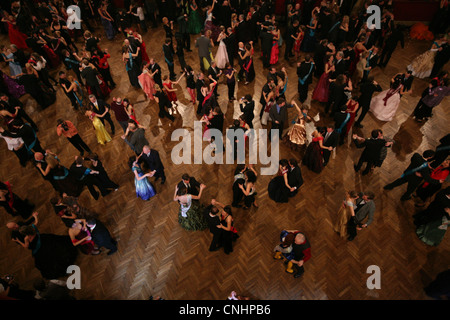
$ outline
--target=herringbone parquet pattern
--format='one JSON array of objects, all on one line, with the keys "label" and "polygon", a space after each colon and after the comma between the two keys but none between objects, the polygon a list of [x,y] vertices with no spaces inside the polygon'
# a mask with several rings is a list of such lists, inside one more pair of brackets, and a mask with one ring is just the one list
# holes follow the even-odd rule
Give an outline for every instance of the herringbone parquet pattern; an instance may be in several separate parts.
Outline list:
[{"label": "herringbone parquet pattern", "polygon": [[[382,168],[364,177],[354,173],[353,166],[362,151],[347,143],[338,148],[336,156],[321,174],[315,174],[302,167],[305,182],[298,195],[286,204],[277,204],[270,200],[266,192],[271,176],[260,176],[257,183],[259,208],[248,210],[238,209],[234,211],[235,225],[240,235],[232,254],[226,256],[222,251],[208,252],[211,236],[208,231],[190,232],[181,228],[177,221],[178,205],[172,199],[175,185],[186,171],[208,186],[201,201],[206,204],[213,198],[225,204],[231,203],[231,188],[234,165],[173,165],[170,159],[171,150],[176,143],[170,139],[173,129],[183,127],[192,132],[195,114],[184,88],[184,81],[178,86],[179,112],[174,123],[158,119],[156,102],[146,100],[142,92],[131,88],[119,52],[122,39],[120,34],[115,41],[102,40],[101,46],[110,50],[113,77],[118,85],[110,96],[128,97],[134,103],[138,120],[148,127],[146,134],[151,146],[159,151],[166,168],[167,181],[165,185],[155,184],[158,195],[147,202],[136,199],[133,175],[126,162],[133,153],[120,137],[122,133],[118,125],[113,141],[104,146],[98,146],[91,123],[83,114],[72,111],[66,97],[59,90],[56,104],[43,111],[27,96],[23,97],[28,111],[40,128],[38,135],[43,146],[56,152],[67,167],[72,163],[77,151],[63,138],[56,137],[56,118],[65,118],[74,122],[83,138],[100,157],[111,178],[121,186],[118,191],[94,202],[86,189],[80,197],[80,203],[96,211],[118,241],[119,251],[113,255],[87,256],[80,254],[77,262],[82,271],[82,289],[73,293],[77,299],[146,299],[151,295],[160,295],[168,299],[224,299],[231,290],[259,299],[426,299],[422,289],[441,271],[448,269],[450,262],[450,243],[448,234],[438,248],[428,247],[416,238],[411,217],[416,210],[412,201],[399,203],[404,186],[385,193],[381,187],[401,174],[413,152],[435,147],[439,138],[448,132],[449,114],[449,98],[436,108],[434,117],[425,124],[417,124],[410,116],[427,82],[419,79],[414,80],[412,95],[405,95],[394,121],[381,123],[368,114],[363,129],[355,132],[366,137],[373,128],[382,128],[385,134],[396,141]],[[34,202],[40,214],[39,230],[43,233],[66,234],[67,230],[54,214],[49,201],[54,194],[53,190],[30,164],[22,169],[15,157],[1,142],[0,179],[12,181],[17,194]],[[332,227],[345,190],[374,190],[377,210],[374,223],[367,229],[360,232],[352,243],[336,236]],[[306,272],[302,279],[294,279],[284,272],[284,264],[272,259],[272,248],[277,245],[280,231],[285,228],[303,230],[312,244],[312,259],[305,264]],[[31,289],[33,281],[40,276],[29,252],[10,241],[9,231],[3,226],[12,218],[2,210],[0,217],[0,274],[12,273],[24,289]],[[375,69],[372,74],[385,89],[391,77],[397,72],[404,71],[406,65],[417,55],[428,49],[429,43],[408,40],[404,49],[398,48],[386,70]],[[240,83],[237,89],[237,98],[250,92],[258,102],[267,71],[263,71],[258,49],[255,55],[256,80],[247,86]],[[163,29],[149,31],[144,37],[149,55],[156,58],[167,73],[161,49]],[[366,268],[377,264],[381,269],[381,290],[368,290]],[[295,63],[288,64],[282,61],[276,67],[286,66],[289,74],[288,99],[294,98],[297,92]],[[226,85],[219,85],[220,104],[227,117],[225,125],[230,125],[235,109],[227,103]],[[301,159],[301,154],[280,145],[280,157]],[[195,51],[186,55],[187,63],[198,71],[198,59]],[[321,112],[324,108],[313,101],[311,113]],[[326,124],[331,119],[325,118],[318,124]],[[290,121],[295,116],[290,109]],[[175,72],[180,73],[178,62]]]}]

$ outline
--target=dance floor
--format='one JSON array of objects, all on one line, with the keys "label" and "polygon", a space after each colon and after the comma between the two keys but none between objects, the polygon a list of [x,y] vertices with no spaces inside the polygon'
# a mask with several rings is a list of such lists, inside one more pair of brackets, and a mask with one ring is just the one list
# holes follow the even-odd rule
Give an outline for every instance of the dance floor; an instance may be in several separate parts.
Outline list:
[{"label": "dance floor", "polygon": [[[117,85],[108,100],[115,96],[128,97],[134,105],[138,120],[147,127],[146,136],[152,148],[158,150],[164,164],[167,180],[165,184],[155,183],[158,195],[146,202],[136,198],[133,174],[126,161],[134,154],[121,138],[122,132],[118,122],[112,141],[104,146],[98,145],[91,122],[83,113],[73,111],[65,94],[58,88],[57,103],[42,111],[27,94],[21,100],[26,102],[26,110],[40,128],[38,135],[43,147],[57,153],[63,165],[69,168],[78,152],[66,139],[56,135],[56,118],[71,120],[77,127],[81,136],[99,156],[112,180],[120,185],[119,190],[95,202],[86,188],[79,199],[80,204],[97,212],[118,242],[118,252],[110,257],[104,252],[96,256],[79,255],[77,262],[81,269],[81,289],[73,291],[76,298],[93,300],[146,299],[151,295],[159,295],[169,300],[190,299],[198,300],[225,299],[232,290],[258,300],[427,299],[423,289],[438,273],[448,269],[450,262],[450,235],[437,247],[428,247],[416,237],[412,216],[416,211],[413,201],[399,202],[406,185],[387,192],[381,188],[401,175],[413,153],[435,148],[440,138],[448,133],[450,99],[446,98],[434,111],[434,115],[428,122],[418,123],[410,117],[428,80],[414,79],[412,94],[403,97],[395,118],[388,123],[378,121],[369,112],[363,123],[365,128],[352,131],[367,138],[373,128],[381,128],[386,136],[395,139],[395,144],[389,151],[383,167],[366,176],[355,174],[353,167],[362,151],[347,139],[345,144],[337,148],[336,155],[319,175],[302,167],[304,182],[298,195],[282,205],[268,198],[267,187],[272,176],[259,176],[256,186],[259,209],[234,209],[233,214],[240,237],[234,245],[234,252],[226,256],[222,251],[208,252],[211,236],[208,230],[192,232],[182,229],[178,222],[178,203],[173,201],[174,188],[185,172],[207,185],[200,202],[207,204],[214,198],[225,204],[231,204],[234,164],[175,165],[171,161],[171,150],[179,142],[171,140],[172,131],[182,127],[192,132],[196,116],[183,80],[176,86],[180,105],[175,122],[158,118],[158,105],[130,86],[120,52],[123,37],[120,33],[114,41],[102,40],[101,47],[109,49],[112,75]],[[53,211],[49,200],[56,195],[50,184],[44,181],[31,162],[23,169],[14,154],[1,142],[0,181],[11,181],[17,194],[33,202],[39,214],[39,229],[41,233],[67,234],[67,229]],[[373,224],[361,231],[352,243],[340,238],[332,229],[346,190],[371,191],[375,193],[376,212]],[[4,225],[13,218],[2,209],[0,215],[0,274],[14,274],[22,288],[31,289],[35,279],[40,277],[30,252],[11,241],[9,232]],[[312,257],[306,264],[303,278],[295,279],[284,271],[283,263],[272,258],[274,247],[279,243],[279,234],[282,229],[298,229],[304,232],[311,243]],[[397,47],[388,66],[383,70],[376,68],[371,72],[383,89],[387,88],[391,77],[398,72],[404,72],[407,65],[418,55],[429,49],[431,42],[411,40],[407,37],[404,49]],[[256,80],[248,85],[238,83],[236,97],[252,94],[257,103],[255,114],[259,114],[261,89],[265,82],[267,71],[263,69],[258,45],[255,52]],[[149,56],[154,57],[163,69],[163,75],[169,73],[161,51],[165,33],[161,27],[144,35]],[[221,78],[219,88],[219,104],[226,116],[225,126],[230,126],[239,106],[228,103],[226,86]],[[297,99],[296,62],[280,60],[275,66],[279,69],[284,66],[288,71],[289,81],[286,99]],[[381,290],[367,289],[367,267],[377,265],[381,271]],[[192,52],[185,54],[186,62],[199,71],[197,52],[194,46],[195,36],[191,36]],[[311,107],[311,116],[323,112],[323,106],[309,99],[318,79],[314,79],[307,102]],[[301,154],[281,144],[280,157],[301,159]],[[333,121],[330,117],[322,117],[317,125],[325,125]],[[294,109],[289,109],[289,122],[295,118]],[[99,24],[96,34],[103,35],[103,30]],[[260,121],[255,118],[255,128],[261,128]],[[174,71],[180,76],[178,60]],[[5,44],[9,40],[3,35],[1,42]],[[57,69],[50,72],[57,78]]]}]

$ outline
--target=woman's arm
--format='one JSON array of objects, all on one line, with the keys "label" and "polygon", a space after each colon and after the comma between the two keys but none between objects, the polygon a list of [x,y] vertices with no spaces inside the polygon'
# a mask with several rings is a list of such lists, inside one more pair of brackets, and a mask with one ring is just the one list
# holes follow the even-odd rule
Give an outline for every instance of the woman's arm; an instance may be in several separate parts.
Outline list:
[{"label": "woman's arm", "polygon": [[200,191],[198,196],[191,195],[191,198],[194,200],[200,200],[202,193],[203,190],[206,186],[203,184],[201,184],[200,187]]},{"label": "woman's arm", "polygon": [[321,138],[319,141],[320,148],[330,150],[330,151],[334,148],[330,147],[327,147],[323,145],[323,141]]},{"label": "woman's arm", "polygon": [[227,225],[228,226],[224,226],[221,224],[217,226],[217,227],[222,229],[226,231],[230,231],[231,230],[232,216],[228,215],[226,219]]},{"label": "woman's arm", "polygon": [[250,193],[252,186],[253,188],[253,183],[247,183],[246,189],[245,190],[242,184],[239,184],[239,188],[241,189],[245,196],[248,196]]},{"label": "woman's arm", "polygon": [[[177,81],[173,82],[174,84],[178,84],[180,80],[184,77],[185,73],[183,72]],[[176,88],[175,90],[177,90]]]},{"label": "woman's arm", "polygon": [[283,174],[284,181],[287,188],[291,190],[292,189],[288,183],[287,173]]}]

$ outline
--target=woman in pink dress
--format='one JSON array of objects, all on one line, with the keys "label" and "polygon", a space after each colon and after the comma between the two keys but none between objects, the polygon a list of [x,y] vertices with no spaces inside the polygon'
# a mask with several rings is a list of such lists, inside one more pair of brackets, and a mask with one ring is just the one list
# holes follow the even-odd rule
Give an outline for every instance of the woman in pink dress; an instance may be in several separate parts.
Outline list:
[{"label": "woman in pink dress", "polygon": [[165,75],[163,79],[163,83],[164,91],[165,91],[170,102],[172,102],[176,105],[174,106],[178,106],[177,101],[178,101],[177,98],[176,91],[178,90],[173,88],[173,84],[177,85],[184,75],[184,73],[182,73],[182,74],[178,80],[174,82],[171,81],[169,77],[170,76]]},{"label": "woman in pink dress", "polygon": [[335,69],[334,64],[334,57],[333,55],[329,55],[327,63],[325,65],[325,70],[323,74],[321,76],[314,90],[313,94],[312,99],[321,102],[328,102],[329,92],[330,80],[329,82],[331,71],[332,73]]},{"label": "woman in pink dress", "polygon": [[279,54],[279,44],[278,44],[280,37],[280,31],[275,23],[275,28],[272,32],[273,36],[273,45],[271,50],[270,63],[272,65],[277,63],[278,62]]},{"label": "woman in pink dress", "polygon": [[355,116],[357,111],[359,107],[359,103],[352,98],[351,98],[346,102],[347,108],[346,112],[350,114],[350,118],[346,126],[346,135],[347,135],[352,127],[355,120]]},{"label": "woman in pink dress", "polygon": [[6,15],[6,17],[1,19],[3,20],[1,21],[7,23],[8,27],[8,32],[10,43],[14,44],[20,49],[27,49],[28,47],[25,41],[28,37],[26,35],[19,31],[14,18],[12,15]]},{"label": "woman in pink dress", "polygon": [[139,83],[143,90],[146,95],[146,98],[148,98],[153,101],[154,97],[153,95],[157,92],[154,88],[155,82],[153,79],[154,75],[159,71],[157,69],[153,74],[148,68],[149,64],[145,64],[143,67],[142,72],[138,77],[138,79]]}]

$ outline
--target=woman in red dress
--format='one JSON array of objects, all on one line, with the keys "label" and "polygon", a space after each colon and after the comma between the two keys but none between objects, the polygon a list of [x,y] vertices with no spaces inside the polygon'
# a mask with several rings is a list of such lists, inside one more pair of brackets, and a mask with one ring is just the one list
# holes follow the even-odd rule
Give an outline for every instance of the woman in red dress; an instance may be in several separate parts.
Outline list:
[{"label": "woman in red dress", "polygon": [[321,133],[316,129],[312,134],[313,138],[311,143],[307,147],[305,154],[302,160],[303,165],[306,165],[308,169],[316,173],[320,173],[324,167],[323,162],[322,149],[327,149],[332,151],[333,147],[327,147],[322,144],[324,139]]},{"label": "woman in red dress", "polygon": [[91,235],[87,227],[85,219],[76,219],[73,224],[71,228],[69,228],[69,235],[74,246],[79,246],[81,252],[87,255],[98,255],[100,252],[92,240]]},{"label": "woman in red dress", "polygon": [[150,61],[150,59],[146,51],[146,46],[143,40],[142,35],[136,32],[133,33],[134,38],[138,40],[140,44],[140,50],[142,57],[142,61],[148,64]]},{"label": "woman in red dress", "polygon": [[295,58],[297,62],[299,55],[300,57],[300,51],[301,44],[303,40],[305,33],[305,28],[304,26],[300,26],[297,33],[296,34],[294,40],[295,38],[294,46],[293,51],[294,49],[295,57]]},{"label": "woman in red dress", "polygon": [[347,110],[346,112],[350,114],[350,118],[346,126],[346,135],[347,135],[352,127],[355,120],[356,111],[357,111],[359,107],[359,103],[352,98],[348,100],[346,104],[347,106]]},{"label": "woman in red dress", "polygon": [[124,108],[130,119],[131,119],[138,125],[136,126],[140,126],[140,123],[137,121],[134,108],[133,107],[128,98],[124,98],[123,101]]},{"label": "woman in red dress", "polygon": [[8,24],[8,33],[10,41],[10,43],[14,44],[20,49],[27,49],[28,47],[25,41],[28,37],[26,35],[19,31],[14,18],[12,15],[6,15],[6,17],[2,18],[2,22],[4,22]]},{"label": "woman in red dress", "polygon": [[177,98],[176,91],[178,90],[173,88],[173,84],[177,85],[184,75],[184,73],[182,73],[182,74],[178,80],[174,82],[172,82],[169,78],[169,76],[165,75],[163,79],[163,86],[169,100],[169,101],[174,103],[176,107],[177,106],[178,106],[177,102]]},{"label": "woman in red dress", "polygon": [[328,102],[329,92],[330,80],[329,82],[331,71],[332,73],[335,69],[334,64],[334,57],[333,55],[329,55],[327,63],[325,65],[325,70],[323,74],[321,76],[314,90],[313,94],[312,99],[321,102]]},{"label": "woman in red dress", "polygon": [[272,65],[277,63],[278,62],[279,52],[279,44],[278,44],[280,37],[280,31],[275,23],[275,29],[271,32],[273,36],[273,45],[271,50],[270,63]]},{"label": "woman in red dress", "polygon": [[362,53],[368,50],[366,48],[364,45],[365,39],[367,38],[363,35],[359,37],[358,41],[354,46],[355,58],[351,63],[349,70],[349,75],[352,76],[356,69],[356,66],[359,61],[361,57],[361,53]]}]

